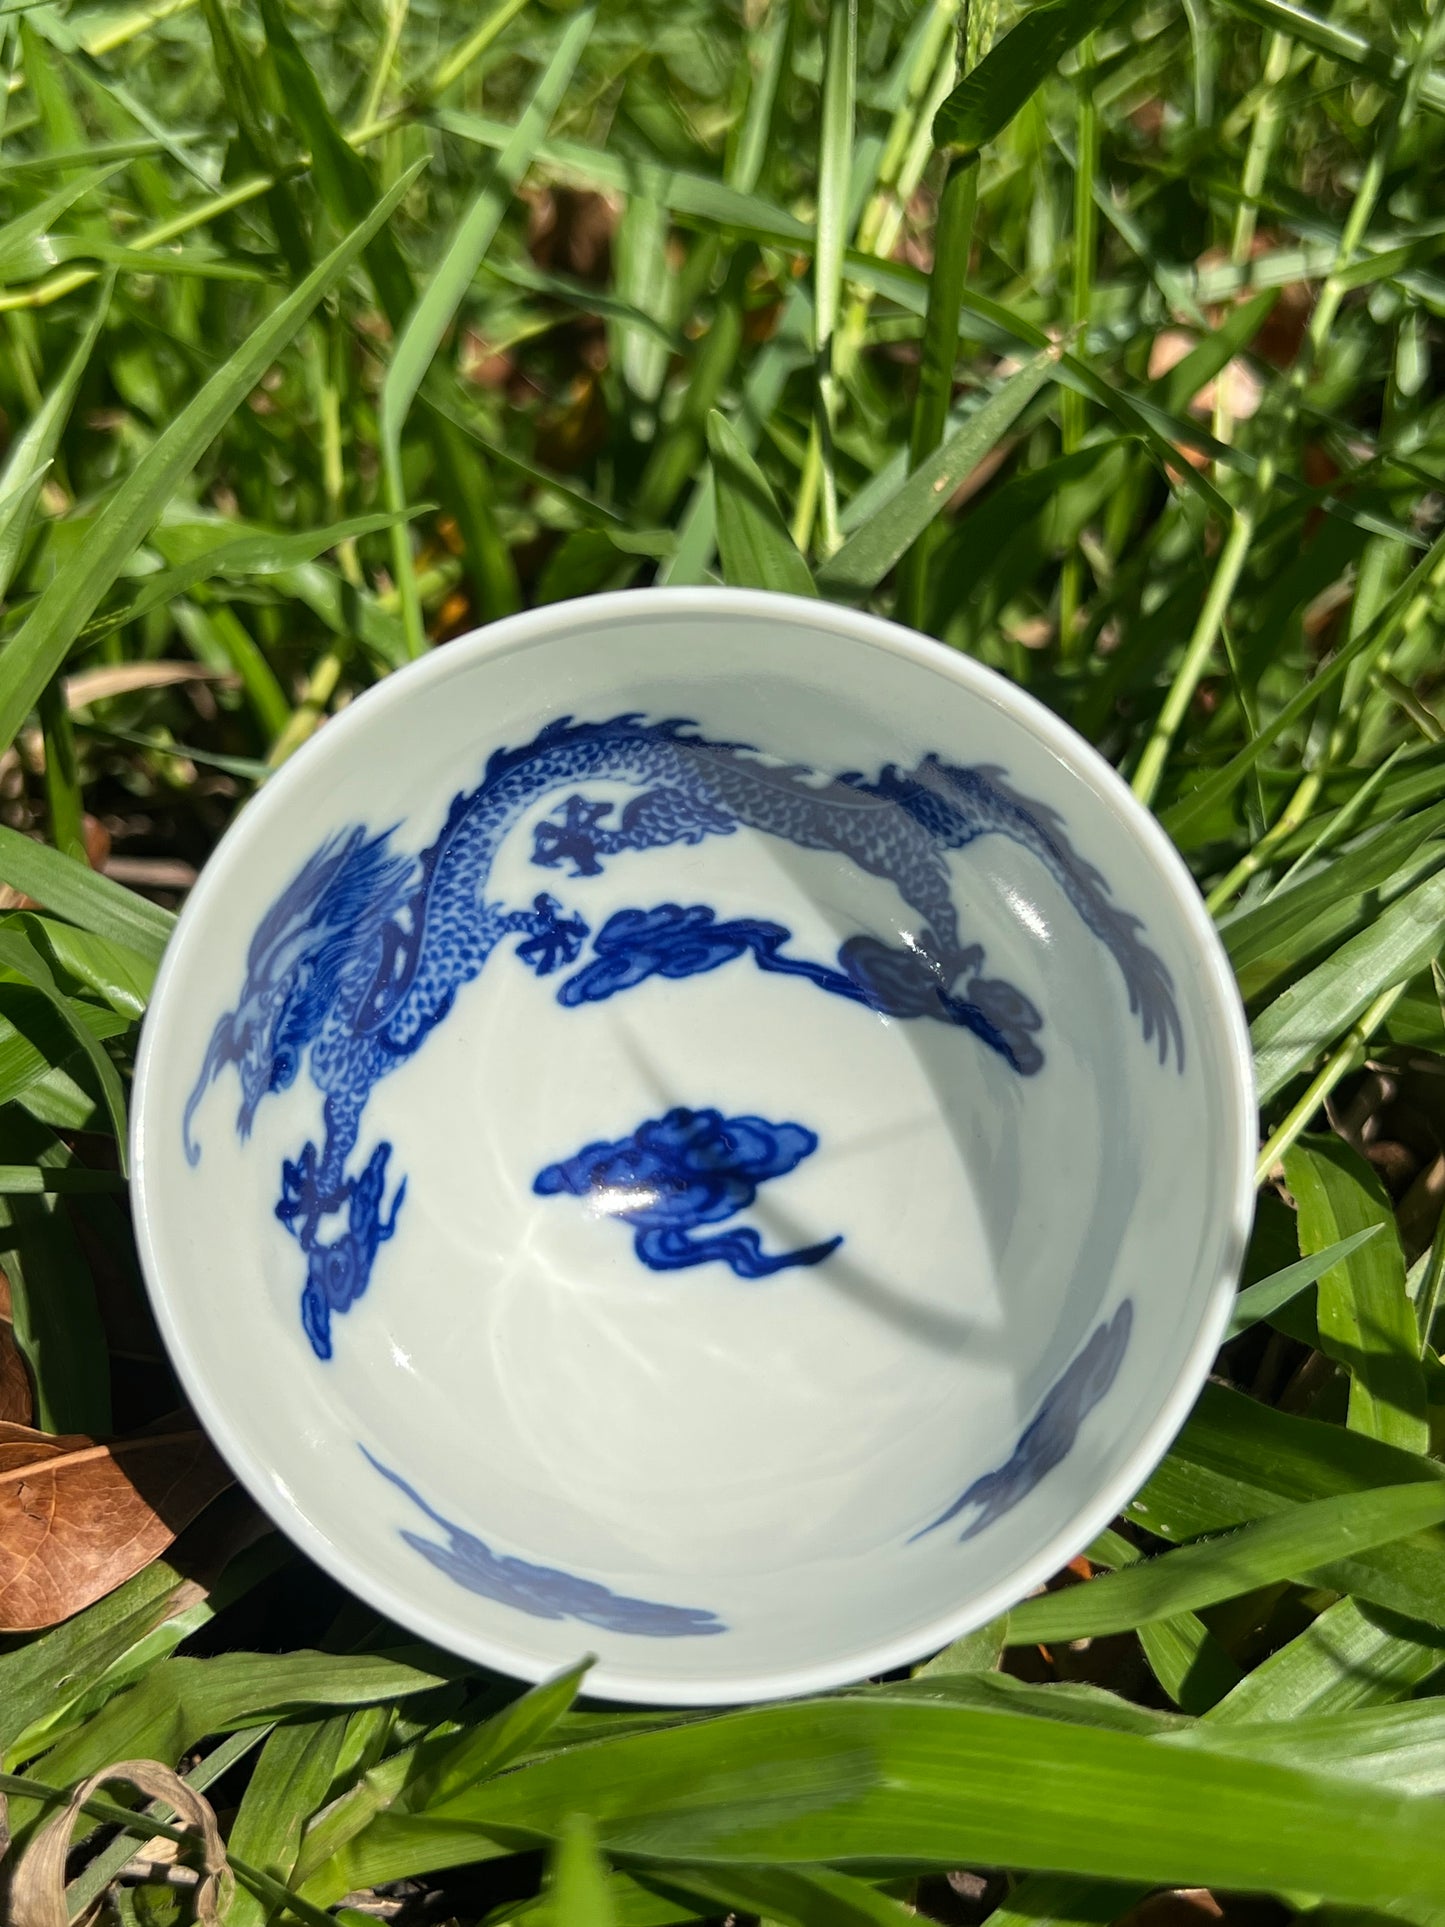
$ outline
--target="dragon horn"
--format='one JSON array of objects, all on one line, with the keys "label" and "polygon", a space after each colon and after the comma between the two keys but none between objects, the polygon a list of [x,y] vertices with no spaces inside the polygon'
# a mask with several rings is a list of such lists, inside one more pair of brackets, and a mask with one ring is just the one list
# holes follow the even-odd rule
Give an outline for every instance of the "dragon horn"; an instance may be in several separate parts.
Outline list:
[{"label": "dragon horn", "polygon": [[209,1085],[226,1063],[237,1061],[240,1054],[234,1047],[235,1042],[232,1015],[228,1013],[221,1017],[214,1029],[198,1079],[187,1101],[183,1115],[183,1142],[188,1163],[193,1167],[200,1161],[200,1147],[192,1138],[191,1127],[194,1114]]}]

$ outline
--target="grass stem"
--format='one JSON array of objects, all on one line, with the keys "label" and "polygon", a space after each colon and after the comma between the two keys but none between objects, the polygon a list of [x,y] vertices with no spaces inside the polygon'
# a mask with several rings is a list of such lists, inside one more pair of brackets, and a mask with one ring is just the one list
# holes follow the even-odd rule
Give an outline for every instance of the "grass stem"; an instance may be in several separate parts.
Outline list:
[{"label": "grass stem", "polygon": [[1374,1035],[1407,988],[1403,982],[1384,991],[1359,1018],[1261,1149],[1256,1166],[1256,1184],[1265,1184],[1284,1155],[1308,1127],[1319,1107],[1340,1082],[1363,1062]]}]

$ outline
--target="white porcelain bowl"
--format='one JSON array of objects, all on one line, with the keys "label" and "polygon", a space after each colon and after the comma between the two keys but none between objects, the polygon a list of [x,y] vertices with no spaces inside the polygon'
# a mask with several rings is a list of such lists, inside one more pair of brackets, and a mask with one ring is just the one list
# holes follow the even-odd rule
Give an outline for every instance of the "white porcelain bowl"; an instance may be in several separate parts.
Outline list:
[{"label": "white porcelain bowl", "polygon": [[590,1693],[650,1703],[728,1702],[821,1689],[920,1658],[1026,1595],[1099,1532],[1147,1475],[1195,1398],[1225,1326],[1250,1212],[1253,1115],[1246,1033],[1225,958],[1184,866],[1109,767],[1040,705],[958,654],[870,616],[788,597],[710,589],[632,592],[538,610],[447,645],[353,704],[269,782],[222,842],[182,914],[147,1021],[137,1076],[133,1150],[142,1258],[164,1336],[195,1408],[245,1484],[296,1542],[370,1604],[448,1649],[530,1680],[592,1650]]}]

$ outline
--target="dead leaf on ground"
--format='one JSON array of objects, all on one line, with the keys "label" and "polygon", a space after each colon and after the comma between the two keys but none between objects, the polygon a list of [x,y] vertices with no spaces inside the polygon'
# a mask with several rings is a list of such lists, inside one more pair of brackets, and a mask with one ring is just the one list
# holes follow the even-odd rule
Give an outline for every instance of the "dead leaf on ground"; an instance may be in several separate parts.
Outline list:
[{"label": "dead leaf on ground", "polygon": [[33,1393],[28,1371],[14,1337],[12,1326],[7,1322],[0,1322],[0,1422],[28,1425],[33,1415]]},{"label": "dead leaf on ground", "polygon": [[214,682],[236,687],[240,679],[232,673],[185,661],[153,661],[110,664],[79,672],[64,680],[67,708],[74,710],[120,695],[189,682]]},{"label": "dead leaf on ground", "polygon": [[[1235,421],[1249,420],[1257,411],[1263,398],[1263,386],[1243,356],[1236,356],[1229,362],[1221,375],[1206,383],[1191,397],[1188,406],[1191,413],[1201,418],[1211,417],[1222,391],[1224,406]],[[1197,344],[1197,337],[1187,329],[1163,328],[1151,341],[1147,372],[1149,380],[1154,381],[1177,366]]]},{"label": "dead leaf on ground", "polygon": [[1224,1919],[1224,1909],[1208,1890],[1196,1888],[1154,1894],[1125,1916],[1119,1927],[1209,1927],[1209,1923]]},{"label": "dead leaf on ground", "polygon": [[1128,121],[1144,143],[1150,146],[1158,146],[1168,122],[1168,110],[1163,99],[1156,95],[1143,100],[1128,112]]},{"label": "dead leaf on ground", "polygon": [[593,375],[581,375],[572,382],[560,405],[539,413],[536,432],[536,452],[539,460],[556,472],[565,474],[575,472],[596,454],[607,439],[609,424],[608,410],[600,385]]},{"label": "dead leaf on ground", "polygon": [[468,326],[461,333],[458,350],[458,374],[463,381],[476,386],[499,391],[508,391],[516,373],[516,357],[508,350],[494,347],[477,328]]},{"label": "dead leaf on ground", "polygon": [[[1282,285],[1274,305],[1251,343],[1251,352],[1281,370],[1288,369],[1297,358],[1316,298],[1315,286],[1300,279]],[[1266,229],[1258,229],[1253,238],[1250,253],[1250,262],[1291,245],[1284,236]],[[1195,266],[1201,272],[1228,266],[1229,254],[1225,248],[1210,248],[1198,257]],[[1258,292],[1258,287],[1247,282],[1232,297],[1233,302],[1242,302]],[[1222,320],[1226,309],[1217,306],[1210,314],[1216,325]]]},{"label": "dead leaf on ground", "polygon": [[470,598],[464,590],[456,590],[446,598],[429,625],[429,632],[433,641],[438,643],[451,640],[467,631],[472,625]]},{"label": "dead leaf on ground", "polygon": [[132,857],[119,855],[108,858],[103,871],[108,878],[136,888],[149,888],[182,891],[189,890],[196,882],[197,872],[193,865],[180,859],[161,857]]},{"label": "dead leaf on ground", "polygon": [[165,1550],[180,1530],[233,1480],[200,1429],[171,1420],[164,1428],[104,1443],[84,1435],[50,1435],[16,1422],[0,1422],[0,1632],[35,1631],[65,1619],[115,1588]]},{"label": "dead leaf on ground", "polygon": [[950,497],[945,511],[946,515],[955,515],[975,496],[980,493],[1012,456],[1018,445],[1018,437],[1005,437],[964,477]]},{"label": "dead leaf on ground", "polygon": [[588,283],[603,284],[610,278],[612,241],[623,207],[619,196],[558,185],[537,188],[523,195],[528,207],[528,246],[533,260],[541,267],[562,272]]},{"label": "dead leaf on ground", "polygon": [[206,1799],[171,1769],[150,1760],[125,1760],[107,1766],[73,1788],[66,1806],[40,1829],[20,1859],[13,1876],[10,1918],[14,1927],[69,1927],[65,1888],[66,1863],[75,1824],[85,1801],[110,1780],[123,1780],[151,1800],[162,1800],[174,1810],[181,1824],[199,1833],[203,1874],[194,1891],[195,1916],[200,1927],[217,1927],[228,1911],[234,1882],[214,1810]]},{"label": "dead leaf on ground", "polygon": [[93,815],[87,813],[82,816],[82,829],[88,865],[95,871],[102,870],[111,853],[112,840],[110,830]]}]

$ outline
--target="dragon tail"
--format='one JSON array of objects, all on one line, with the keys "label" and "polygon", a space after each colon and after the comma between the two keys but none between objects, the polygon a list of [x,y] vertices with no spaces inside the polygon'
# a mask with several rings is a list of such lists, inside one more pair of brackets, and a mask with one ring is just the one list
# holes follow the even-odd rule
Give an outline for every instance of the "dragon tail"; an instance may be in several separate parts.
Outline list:
[{"label": "dragon tail", "polygon": [[996,831],[1031,851],[1047,867],[1082,920],[1112,954],[1123,978],[1132,1012],[1139,1021],[1145,1042],[1155,1044],[1161,1065],[1174,1053],[1181,1071],[1186,1057],[1183,1030],[1171,973],[1163,961],[1141,938],[1142,920],[1118,906],[1103,875],[1074,848],[1057,811],[1012,789],[1001,769],[989,766],[955,770],[938,763],[935,769],[963,794],[975,835]]}]

